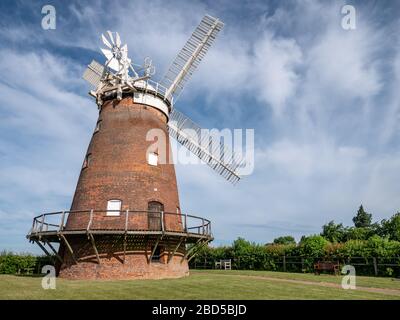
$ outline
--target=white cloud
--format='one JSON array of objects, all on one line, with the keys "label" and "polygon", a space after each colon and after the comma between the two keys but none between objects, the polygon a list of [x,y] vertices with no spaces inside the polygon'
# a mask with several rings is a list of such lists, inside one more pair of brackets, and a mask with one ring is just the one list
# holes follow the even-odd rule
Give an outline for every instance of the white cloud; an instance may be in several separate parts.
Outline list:
[{"label": "white cloud", "polygon": [[254,82],[253,83],[259,92],[259,99],[271,105],[276,114],[280,114],[288,99],[294,95],[299,81],[299,76],[296,72],[296,68],[302,61],[302,53],[300,48],[294,39],[287,39],[274,37],[270,32],[266,32],[257,42],[254,49],[255,54],[253,67],[252,69]]},{"label": "white cloud", "polygon": [[[0,212],[6,224],[0,224],[0,236],[13,235],[17,240],[14,247],[23,247],[24,235],[29,229],[32,217],[42,212],[63,209],[68,206],[72,197],[82,159],[88,144],[97,114],[96,105],[88,98],[82,97],[71,89],[83,83],[80,79],[79,69],[70,60],[44,52],[28,53],[5,49],[0,49],[0,55],[7,58],[0,61],[0,72],[2,76],[0,83],[0,160]],[[9,240],[0,240],[8,247],[12,245]]]},{"label": "white cloud", "polygon": [[329,91],[334,95],[346,96],[348,98],[359,98],[366,99],[370,98],[378,93],[381,87],[375,54],[381,38],[377,38],[372,31],[367,27],[358,29],[354,31],[346,31],[332,27],[315,45],[310,51],[308,57],[308,69],[307,80],[314,84],[314,94],[318,94],[318,90]]},{"label": "white cloud", "polygon": [[257,160],[263,162],[263,166],[268,170],[269,166],[274,166],[277,170],[295,178],[302,178],[307,179],[317,177],[331,176],[352,175],[353,171],[357,168],[357,163],[361,162],[367,158],[366,151],[361,148],[355,147],[346,147],[342,146],[338,147],[322,141],[316,141],[312,144],[308,144],[302,145],[288,140],[279,141],[267,148],[262,158]]}]

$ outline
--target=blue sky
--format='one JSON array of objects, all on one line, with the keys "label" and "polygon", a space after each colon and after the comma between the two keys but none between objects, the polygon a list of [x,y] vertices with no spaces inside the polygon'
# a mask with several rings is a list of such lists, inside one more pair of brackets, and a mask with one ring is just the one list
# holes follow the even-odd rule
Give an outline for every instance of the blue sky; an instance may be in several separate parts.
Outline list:
[{"label": "blue sky", "polygon": [[[69,209],[81,166],[97,117],[97,106],[87,94],[88,86],[81,78],[83,70],[92,59],[103,61],[100,51],[100,34],[107,30],[118,31],[129,47],[130,55],[134,62],[141,63],[146,56],[151,56],[157,69],[154,79],[159,79],[205,13],[216,16],[225,21],[225,27],[181,96],[176,106],[205,128],[249,128],[255,130],[255,171],[234,187],[203,165],[176,165],[182,210],[212,219],[215,244],[227,244],[239,236],[261,243],[272,241],[276,236],[290,234],[298,238],[304,234],[320,233],[322,224],[332,220],[349,224],[361,202],[377,221],[388,217],[400,209],[400,155],[399,148],[400,92],[400,3],[396,1],[207,1],[203,2],[173,1],[98,1],[0,1],[0,249],[40,252],[24,239],[34,216],[44,212]],[[42,30],[41,25],[41,7],[51,3],[57,10],[57,30]],[[356,30],[346,31],[341,26],[341,7],[347,3],[356,7]]]}]

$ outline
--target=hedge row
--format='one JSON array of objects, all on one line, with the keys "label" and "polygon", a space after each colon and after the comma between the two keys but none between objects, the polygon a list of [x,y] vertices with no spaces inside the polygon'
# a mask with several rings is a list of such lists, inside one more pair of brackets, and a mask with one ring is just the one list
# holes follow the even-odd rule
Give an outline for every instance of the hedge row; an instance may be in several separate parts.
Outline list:
[{"label": "hedge row", "polygon": [[30,254],[15,254],[11,252],[2,252],[0,255],[0,274],[36,274],[41,272],[42,266],[49,264],[53,265],[54,263],[51,257],[43,256],[34,256]]},{"label": "hedge row", "polygon": [[[367,240],[351,240],[344,243],[331,243],[321,236],[315,235],[316,236],[304,237],[299,244],[291,244],[287,245],[275,244],[261,245],[249,242],[241,238],[237,239],[231,246],[215,247],[203,247],[191,261],[191,267],[202,266],[212,268],[214,262],[223,259],[231,259],[234,269],[260,270],[283,271],[283,257],[285,257],[285,262],[290,270],[287,271],[312,272],[314,263],[319,260],[323,260],[327,261],[331,260],[338,261],[342,264],[352,263],[357,260],[358,264],[356,268],[359,274],[375,274],[372,262],[374,258],[378,259],[381,264],[379,274],[384,275],[400,275],[400,242],[374,236]],[[385,267],[384,263],[391,264],[395,264],[395,266]],[[368,267],[362,267],[363,263]]]},{"label": "hedge row", "polygon": [[[373,236],[367,240],[350,240],[344,243],[331,243],[321,236],[317,236],[303,237],[300,243],[287,245],[277,244],[261,245],[249,242],[241,238],[237,239],[231,246],[217,247],[203,247],[191,262],[191,266],[213,267],[213,263],[221,259],[232,259],[234,269],[284,271],[282,262],[284,256],[288,271],[313,271],[313,263],[319,260],[337,260],[343,264],[352,262],[356,258],[362,258],[356,268],[358,274],[374,274],[374,270],[370,266],[373,258],[377,258],[382,265],[386,263],[394,264],[394,266],[386,267],[378,273],[383,275],[396,276],[400,275],[400,242],[377,236]],[[41,267],[45,265],[54,263],[51,257],[23,254],[19,255],[3,251],[0,255],[0,274],[40,273]],[[299,265],[299,257],[302,261]],[[368,265],[363,267],[363,263]]]}]

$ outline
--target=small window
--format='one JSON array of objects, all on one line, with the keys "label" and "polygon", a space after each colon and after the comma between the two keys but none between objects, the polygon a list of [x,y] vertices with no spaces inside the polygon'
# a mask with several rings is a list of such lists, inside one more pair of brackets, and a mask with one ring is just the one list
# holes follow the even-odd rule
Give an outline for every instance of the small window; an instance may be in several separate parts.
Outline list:
[{"label": "small window", "polygon": [[157,166],[158,162],[158,154],[156,153],[148,153],[148,164],[149,164],[153,166]]},{"label": "small window", "polygon": [[100,131],[102,123],[102,120],[98,120],[96,124],[96,129],[95,127],[94,133],[98,133],[96,132]]},{"label": "small window", "polygon": [[83,169],[89,167],[91,160],[91,154],[87,154],[85,157],[84,162],[82,167]]},{"label": "small window", "polygon": [[121,200],[109,200],[107,203],[107,216],[119,216],[120,214],[122,202]]}]

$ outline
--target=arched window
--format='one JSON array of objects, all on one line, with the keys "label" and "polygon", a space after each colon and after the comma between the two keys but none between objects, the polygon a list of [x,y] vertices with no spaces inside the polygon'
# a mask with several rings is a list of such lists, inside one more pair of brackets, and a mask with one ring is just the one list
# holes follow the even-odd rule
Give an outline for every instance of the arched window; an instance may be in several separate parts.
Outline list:
[{"label": "arched window", "polygon": [[159,231],[157,230],[162,230],[161,216],[161,212],[165,211],[164,210],[164,205],[161,203],[156,201],[152,201],[148,203],[148,229],[150,230]]}]

